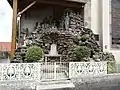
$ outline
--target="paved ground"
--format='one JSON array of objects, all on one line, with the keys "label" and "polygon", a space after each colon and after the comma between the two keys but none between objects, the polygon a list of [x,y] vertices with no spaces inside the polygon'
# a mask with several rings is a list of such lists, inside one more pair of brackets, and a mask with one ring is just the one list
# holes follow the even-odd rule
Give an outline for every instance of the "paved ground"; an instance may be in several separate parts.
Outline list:
[{"label": "paved ground", "polygon": [[[71,80],[74,83],[75,87],[73,88],[69,88],[53,89],[46,89],[49,90],[120,90],[120,74],[113,74],[115,75],[110,75],[95,77],[87,77],[75,78]],[[43,87],[41,86],[48,87],[47,85],[51,86],[50,85],[51,83],[56,84],[54,83],[59,84],[63,84],[64,82],[65,81],[60,82],[62,81],[58,82],[60,81],[56,82],[42,82],[44,83],[32,81],[28,81],[24,82],[22,81],[20,82],[8,82],[7,81],[6,86],[4,82],[0,82],[0,90],[35,90],[33,89],[37,86],[36,85],[39,87]],[[38,88],[38,90],[44,90],[39,88]],[[14,87],[18,89],[13,89]]]},{"label": "paved ground", "polygon": [[10,63],[10,59],[0,59],[0,63]]},{"label": "paved ground", "polygon": [[76,78],[72,79],[73,84],[74,82],[75,88],[73,88],[69,89],[71,88],[59,89],[53,89],[56,90],[120,90],[120,74],[113,74],[115,75],[110,75],[95,77],[90,77]]},{"label": "paved ground", "polygon": [[76,87],[73,89],[68,89],[71,90],[120,90],[120,74],[114,74],[112,75],[113,74],[109,75],[96,77],[87,77],[85,78],[86,77],[82,78],[78,79],[80,78],[72,79],[72,80],[74,83]]}]

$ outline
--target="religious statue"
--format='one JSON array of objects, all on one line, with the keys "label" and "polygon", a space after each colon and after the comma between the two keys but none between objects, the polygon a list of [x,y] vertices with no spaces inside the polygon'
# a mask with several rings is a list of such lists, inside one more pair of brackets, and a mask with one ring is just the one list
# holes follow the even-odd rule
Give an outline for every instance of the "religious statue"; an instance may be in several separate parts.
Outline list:
[{"label": "religious statue", "polygon": [[78,11],[76,16],[77,16],[81,21],[82,17]]},{"label": "religious statue", "polygon": [[41,26],[42,32],[45,28],[44,23],[41,23]]},{"label": "religious statue", "polygon": [[27,46],[30,45],[32,45],[32,40],[26,39],[25,42]]},{"label": "religious statue", "polygon": [[68,30],[69,28],[69,20],[70,22],[69,14],[67,12],[65,19],[65,29]]},{"label": "religious statue", "polygon": [[30,36],[29,35],[29,29],[27,27],[25,33],[26,31],[26,37]]},{"label": "religious statue", "polygon": [[34,31],[39,31],[37,30],[41,28],[41,26],[39,22],[38,22],[36,22],[34,29]]},{"label": "religious statue", "polygon": [[49,16],[49,25],[51,26],[53,21],[53,17],[51,16]]},{"label": "religious statue", "polygon": [[23,37],[22,44],[25,48],[26,46],[26,40],[25,42],[26,38],[26,35],[24,33]]},{"label": "religious statue", "polygon": [[52,28],[53,30],[57,29],[56,23],[55,19],[52,24]]},{"label": "religious statue", "polygon": [[43,21],[45,29],[47,29],[48,23],[49,25],[49,21],[46,16],[45,19]]}]

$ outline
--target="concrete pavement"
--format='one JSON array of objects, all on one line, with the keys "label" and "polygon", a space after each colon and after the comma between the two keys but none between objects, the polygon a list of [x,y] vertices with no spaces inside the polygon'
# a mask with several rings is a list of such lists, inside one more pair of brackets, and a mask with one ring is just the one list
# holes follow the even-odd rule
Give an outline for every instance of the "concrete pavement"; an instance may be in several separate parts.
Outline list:
[{"label": "concrete pavement", "polygon": [[8,58],[6,59],[0,59],[0,63],[10,63],[10,59]]}]

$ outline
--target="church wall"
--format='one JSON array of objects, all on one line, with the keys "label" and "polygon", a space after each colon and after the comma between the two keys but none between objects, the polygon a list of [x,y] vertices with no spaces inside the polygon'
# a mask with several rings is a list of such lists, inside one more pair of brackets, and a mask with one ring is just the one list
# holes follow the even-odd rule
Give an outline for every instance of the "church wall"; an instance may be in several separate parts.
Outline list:
[{"label": "church wall", "polygon": [[99,0],[91,0],[91,29],[92,29],[94,33],[99,34],[99,16],[100,18],[99,13],[100,12],[99,9],[100,4],[99,6]]},{"label": "church wall", "polygon": [[102,3],[101,0],[91,0],[91,29],[93,30],[94,34],[98,34],[99,36],[99,42],[102,47],[102,7],[101,9],[102,5],[101,7]]},{"label": "church wall", "polygon": [[[120,1],[118,0],[109,0],[110,4],[110,10],[109,14],[110,18],[110,25],[109,23],[110,27],[110,34],[111,32],[110,39],[110,50],[115,56],[117,64],[120,64],[120,48],[116,49],[118,48],[112,48],[113,44],[112,46],[112,38],[119,38],[120,34],[119,28],[120,16],[119,17],[120,10],[119,12],[120,5]],[[113,18],[113,22],[112,20]],[[112,14],[113,13],[115,14]]]},{"label": "church wall", "polygon": [[102,12],[103,10],[102,16],[103,16],[102,20],[104,21],[102,23],[103,27],[102,25],[103,31],[102,35],[103,33],[103,51],[105,52],[109,52],[113,53],[114,57],[115,55],[116,63],[119,64],[120,64],[120,50],[119,49],[115,49],[117,50],[111,48],[111,33],[110,35],[111,31],[111,26],[112,28],[111,23],[111,0],[102,0],[102,7],[103,5],[102,9],[103,8]]},{"label": "church wall", "polygon": [[85,4],[84,11],[84,20],[85,26],[88,26],[86,27],[91,28],[91,0],[87,0],[87,3]]}]

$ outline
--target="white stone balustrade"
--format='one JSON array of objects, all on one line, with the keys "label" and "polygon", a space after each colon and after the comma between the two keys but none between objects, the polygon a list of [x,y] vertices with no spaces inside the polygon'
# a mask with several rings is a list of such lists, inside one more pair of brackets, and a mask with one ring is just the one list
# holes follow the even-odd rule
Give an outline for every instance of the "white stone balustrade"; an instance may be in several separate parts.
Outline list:
[{"label": "white stone balustrade", "polygon": [[[11,63],[9,64],[0,64],[0,81],[14,81],[18,80],[16,81],[31,80],[38,80],[40,81],[43,74],[43,73],[42,69],[43,70],[42,66],[43,64],[47,71],[48,70],[52,67],[50,67],[50,63],[48,64],[47,62],[46,64],[40,63]],[[68,73],[68,77],[70,78],[82,76],[89,76],[106,75],[107,73],[107,62],[63,62],[59,63],[57,67],[56,66],[57,62],[53,62],[53,64],[51,65],[54,69],[52,70],[54,70],[53,75],[57,76],[58,73],[57,72],[56,74],[57,70],[61,69],[59,70],[64,71],[67,73]],[[44,73],[44,75],[47,74],[49,73]],[[68,65],[65,64],[68,63]]]}]

